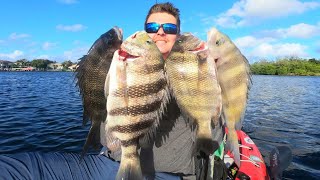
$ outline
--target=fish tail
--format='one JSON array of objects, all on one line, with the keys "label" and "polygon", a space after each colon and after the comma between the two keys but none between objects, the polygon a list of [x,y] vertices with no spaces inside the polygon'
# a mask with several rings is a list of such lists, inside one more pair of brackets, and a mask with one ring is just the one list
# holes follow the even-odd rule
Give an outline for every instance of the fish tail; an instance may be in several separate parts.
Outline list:
[{"label": "fish tail", "polygon": [[122,146],[122,150],[121,161],[120,165],[116,178],[116,180],[128,180],[126,179],[135,180],[139,180],[143,179],[141,168],[140,161],[137,150],[137,145],[135,144],[131,144],[128,146]]},{"label": "fish tail", "polygon": [[228,129],[228,140],[226,146],[227,150],[228,148],[234,156],[234,160],[238,167],[240,167],[240,155],[239,148],[238,137],[236,131],[233,129]]}]

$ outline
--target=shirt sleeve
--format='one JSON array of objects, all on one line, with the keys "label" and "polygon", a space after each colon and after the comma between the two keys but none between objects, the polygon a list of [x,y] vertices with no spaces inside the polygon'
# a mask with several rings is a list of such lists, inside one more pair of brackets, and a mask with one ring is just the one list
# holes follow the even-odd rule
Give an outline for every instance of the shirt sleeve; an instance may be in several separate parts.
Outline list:
[{"label": "shirt sleeve", "polygon": [[[0,155],[0,179],[13,180],[17,179],[22,180],[31,180],[38,179],[55,180],[59,179],[74,180],[103,180],[107,179],[114,180],[116,176],[119,167],[119,163],[111,160],[103,155],[86,155],[82,161],[80,161],[80,154],[64,153],[46,153],[31,152],[27,153],[22,153],[6,155]],[[179,180],[181,177],[165,173],[155,173],[155,179],[158,180],[162,179],[175,180]],[[146,180],[150,179],[149,177],[145,177]]]}]

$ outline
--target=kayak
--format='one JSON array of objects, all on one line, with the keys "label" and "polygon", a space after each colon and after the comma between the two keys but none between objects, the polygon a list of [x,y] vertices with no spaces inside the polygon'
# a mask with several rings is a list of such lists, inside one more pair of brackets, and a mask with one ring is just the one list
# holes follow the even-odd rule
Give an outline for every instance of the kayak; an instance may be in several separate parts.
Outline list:
[{"label": "kayak", "polygon": [[237,131],[239,145],[240,159],[240,167],[237,166],[234,162],[233,158],[233,154],[229,151],[228,150],[224,156],[224,161],[228,169],[228,174],[229,178],[239,180],[247,179],[256,180],[269,180],[270,178],[267,172],[267,167],[261,154],[258,148],[252,140],[246,133],[241,130]]}]

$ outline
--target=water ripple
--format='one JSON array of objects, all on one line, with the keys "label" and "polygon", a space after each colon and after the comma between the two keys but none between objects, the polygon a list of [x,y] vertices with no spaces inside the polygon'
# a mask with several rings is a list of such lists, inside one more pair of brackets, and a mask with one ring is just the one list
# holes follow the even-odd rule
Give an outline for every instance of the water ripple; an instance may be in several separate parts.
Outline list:
[{"label": "water ripple", "polygon": [[[81,152],[90,125],[82,126],[82,107],[78,89],[75,87],[73,73],[63,72],[0,72],[0,154],[35,151],[48,152],[72,152],[77,153]],[[299,77],[277,76],[253,76],[253,85],[250,92],[243,128],[250,136],[258,146],[265,158],[273,147],[279,145],[287,145],[291,147],[294,155],[293,162],[284,174],[285,179],[319,179],[320,143],[320,127],[318,123],[320,115],[320,77]]]}]

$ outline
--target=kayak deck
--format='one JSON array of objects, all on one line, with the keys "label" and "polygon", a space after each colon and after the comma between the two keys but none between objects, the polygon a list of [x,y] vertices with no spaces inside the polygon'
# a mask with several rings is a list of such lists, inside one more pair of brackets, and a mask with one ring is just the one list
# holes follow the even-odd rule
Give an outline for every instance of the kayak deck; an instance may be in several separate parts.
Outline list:
[{"label": "kayak deck", "polygon": [[258,148],[248,135],[244,132],[240,130],[237,131],[239,145],[240,157],[240,167],[237,167],[233,159],[233,154],[229,151],[225,154],[224,159],[224,161],[229,170],[228,174],[234,179],[246,179],[250,178],[252,180],[263,180],[270,179],[267,173],[267,169],[265,163],[261,154]]}]

